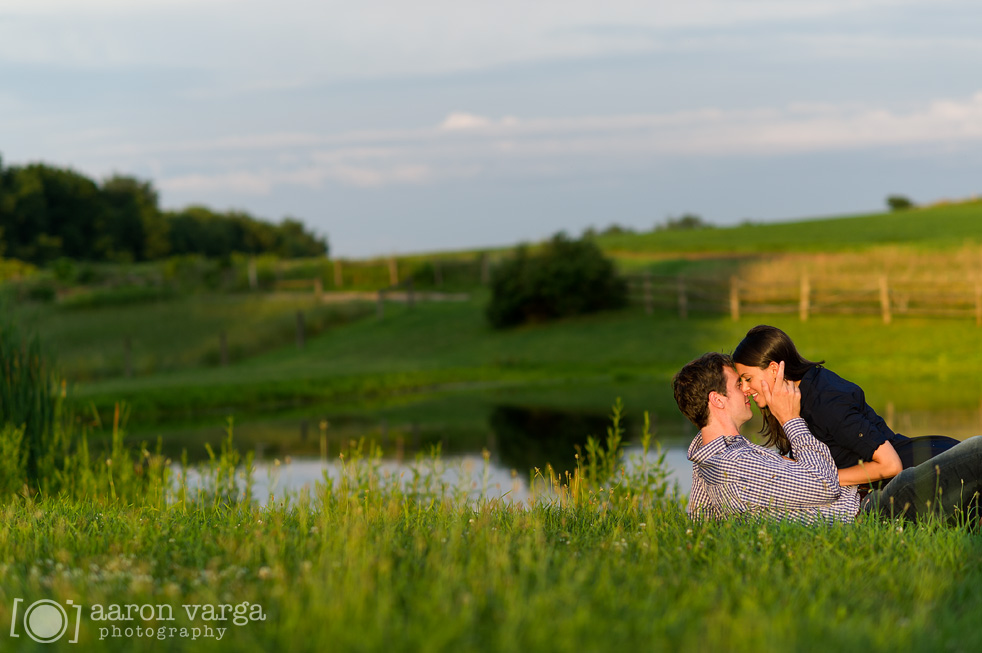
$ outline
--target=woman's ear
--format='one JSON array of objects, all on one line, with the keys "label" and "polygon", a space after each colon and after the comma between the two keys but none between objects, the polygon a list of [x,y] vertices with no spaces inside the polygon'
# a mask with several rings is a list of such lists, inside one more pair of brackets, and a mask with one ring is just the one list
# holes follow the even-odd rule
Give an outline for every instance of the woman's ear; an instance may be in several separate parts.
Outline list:
[{"label": "woman's ear", "polygon": [[767,371],[771,373],[775,378],[779,369],[779,362],[771,361],[767,367]]}]

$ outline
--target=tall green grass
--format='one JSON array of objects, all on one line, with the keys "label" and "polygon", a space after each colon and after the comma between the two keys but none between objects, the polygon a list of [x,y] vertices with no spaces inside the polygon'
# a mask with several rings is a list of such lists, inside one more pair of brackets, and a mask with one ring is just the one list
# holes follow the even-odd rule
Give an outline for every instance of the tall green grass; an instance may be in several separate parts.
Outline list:
[{"label": "tall green grass", "polygon": [[[530,506],[474,498],[466,488],[448,487],[428,470],[439,470],[436,459],[421,459],[415,472],[396,476],[384,472],[369,449],[353,447],[346,456],[343,475],[286,501],[259,506],[220,494],[198,501],[193,490],[142,504],[107,495],[88,497],[55,496],[5,502],[0,508],[0,616],[6,640],[14,598],[24,599],[20,609],[41,598],[83,606],[78,647],[94,651],[192,650],[241,651],[499,651],[668,650],[679,651],[976,650],[982,643],[975,616],[982,601],[982,538],[963,528],[865,520],[855,525],[811,527],[769,522],[692,523],[672,498],[646,492],[631,480],[544,484]],[[94,621],[92,607],[118,604],[173,606],[174,620]],[[112,637],[111,627],[225,628],[222,639]],[[264,619],[235,625],[229,617],[210,622],[186,616],[183,605],[243,605],[259,606]],[[204,485],[227,478],[233,461],[215,458]],[[21,627],[19,641],[5,640],[4,648],[31,644]]]},{"label": "tall green grass", "polygon": [[[314,488],[260,504],[251,495],[252,460],[242,459],[233,447],[231,422],[222,449],[196,468],[123,443],[124,409],[114,411],[109,447],[90,450],[85,431],[69,431],[54,466],[45,469],[34,492],[19,489],[19,468],[0,494],[0,649],[32,649],[25,611],[42,599],[65,607],[70,627],[58,644],[90,651],[269,651],[366,651],[665,650],[801,651],[926,649],[975,650],[982,642],[974,617],[982,602],[981,539],[969,528],[864,520],[859,524],[813,527],[767,522],[692,523],[668,487],[663,457],[650,462],[623,460],[622,407],[616,403],[605,439],[589,439],[573,471],[560,475],[547,467],[533,474],[528,504],[484,498],[487,471],[449,485],[438,452],[394,472],[382,463],[378,447],[355,441],[342,454],[341,474],[326,476]],[[24,429],[14,420],[1,425],[5,453]],[[115,606],[138,606],[128,620],[104,618]],[[644,453],[656,446],[646,419],[642,441]],[[219,606],[214,619],[184,607]]]}]

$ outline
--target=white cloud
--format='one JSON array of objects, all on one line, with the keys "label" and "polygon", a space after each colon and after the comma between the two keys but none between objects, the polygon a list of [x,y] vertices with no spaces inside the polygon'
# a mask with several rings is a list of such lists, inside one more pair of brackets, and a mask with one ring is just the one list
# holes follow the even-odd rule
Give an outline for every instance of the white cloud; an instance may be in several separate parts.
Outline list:
[{"label": "white cloud", "polygon": [[[233,172],[200,172],[163,178],[159,185],[165,190],[186,192],[226,190],[250,194],[267,194],[277,186],[323,187],[328,182],[367,189],[399,185],[433,184],[488,175],[533,178],[576,175],[591,170],[601,174],[638,165],[636,161],[662,157],[700,157],[767,156],[902,146],[943,146],[977,147],[982,138],[982,91],[960,100],[938,98],[909,113],[856,105],[800,104],[749,111],[700,110],[665,114],[594,116],[554,119],[497,119],[466,113],[450,113],[438,128],[321,136],[275,134],[223,139],[201,144],[186,143],[168,155],[173,164],[209,167],[209,157],[225,162],[225,151],[253,151],[245,160],[261,161],[264,167]],[[269,169],[270,153],[287,148],[280,168]]]},{"label": "white cloud", "polygon": [[440,128],[446,130],[457,130],[481,128],[489,126],[492,122],[488,118],[472,114],[460,112],[455,112],[448,115],[441,124]]},{"label": "white cloud", "polygon": [[[809,33],[811,21],[869,11],[887,11],[912,5],[964,5],[956,0],[698,0],[612,0],[602,3],[591,0],[502,0],[492,3],[439,0],[411,3],[400,0],[364,0],[357,2],[238,0],[139,0],[44,0],[28,2],[3,2],[0,13],[0,62],[90,67],[161,67],[209,71],[219,76],[218,83],[200,92],[219,92],[220,88],[255,89],[293,87],[310,83],[383,76],[433,74],[477,69],[512,63],[648,51],[665,47],[664,38],[674,30],[743,28],[791,23]],[[822,36],[815,47],[824,47],[831,37]],[[730,38],[717,33],[710,38]]]}]

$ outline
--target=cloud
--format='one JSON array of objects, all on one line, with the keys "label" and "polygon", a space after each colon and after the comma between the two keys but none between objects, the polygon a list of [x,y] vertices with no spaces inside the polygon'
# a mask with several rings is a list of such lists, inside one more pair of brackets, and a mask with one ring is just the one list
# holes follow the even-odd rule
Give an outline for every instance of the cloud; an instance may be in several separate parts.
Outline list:
[{"label": "cloud", "polygon": [[[196,144],[191,142],[143,155],[170,156],[170,168],[193,163],[204,169],[195,172],[165,177],[159,184],[164,190],[184,192],[229,191],[263,195],[280,186],[322,187],[329,182],[364,189],[442,183],[482,177],[536,178],[609,173],[638,166],[640,161],[670,157],[707,157],[776,156],[889,147],[926,146],[977,147],[982,138],[982,91],[963,99],[936,99],[907,112],[855,105],[793,103],[789,106],[740,111],[713,109],[667,113],[553,118],[494,118],[463,112],[450,113],[436,128],[348,133],[332,135],[271,134],[219,139]],[[230,152],[243,161],[262,161],[262,166],[253,170],[248,163],[232,173],[222,168]],[[281,167],[268,167],[271,160],[281,160]],[[140,146],[127,146],[135,153]],[[210,173],[210,166],[223,170]]]},{"label": "cloud", "polygon": [[430,0],[423,6],[398,0],[365,0],[355,3],[325,3],[314,0],[283,0],[275,4],[262,0],[140,0],[46,0],[6,4],[0,14],[0,61],[74,67],[113,68],[161,67],[212,71],[219,79],[208,91],[223,87],[253,91],[345,80],[404,75],[430,75],[489,68],[516,63],[653,51],[664,48],[673,31],[708,30],[712,39],[721,37],[720,29],[738,33],[754,26],[795,25],[806,34],[812,32],[815,19],[834,19],[859,13],[901,10],[914,6],[967,6],[954,0],[760,0],[692,0],[684,3],[673,0],[611,0],[602,4],[592,0],[500,0],[494,3]]}]

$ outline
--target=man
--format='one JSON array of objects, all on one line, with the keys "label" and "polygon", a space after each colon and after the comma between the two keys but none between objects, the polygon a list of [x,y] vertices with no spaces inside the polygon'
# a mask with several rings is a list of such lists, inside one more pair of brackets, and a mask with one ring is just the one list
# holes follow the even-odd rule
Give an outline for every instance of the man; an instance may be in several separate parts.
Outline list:
[{"label": "man", "polygon": [[728,355],[708,353],[684,366],[673,379],[675,397],[682,413],[701,429],[688,449],[688,458],[693,464],[693,479],[688,508],[690,517],[720,519],[735,515],[766,517],[811,523],[854,520],[859,508],[859,498],[855,487],[840,488],[836,466],[826,445],[814,438],[800,414],[801,393],[794,384],[784,380],[784,363],[780,365],[774,389],[765,382],[763,390],[772,413],[781,423],[789,439],[793,460],[781,456],[776,452],[752,443],[739,434],[739,427],[752,417],[749,397],[741,391],[740,380]]}]

